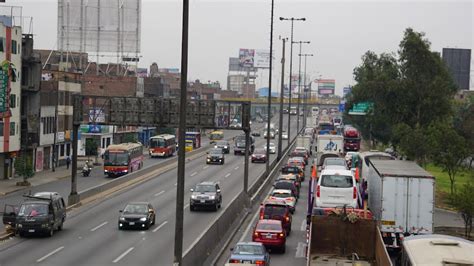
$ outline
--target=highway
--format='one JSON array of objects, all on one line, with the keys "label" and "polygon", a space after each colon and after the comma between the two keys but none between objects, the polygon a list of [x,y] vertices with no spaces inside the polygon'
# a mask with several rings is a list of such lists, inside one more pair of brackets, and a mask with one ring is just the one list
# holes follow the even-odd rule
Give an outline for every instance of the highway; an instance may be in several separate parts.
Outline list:
[{"label": "highway", "polygon": [[[56,232],[52,238],[43,237],[21,238],[15,238],[0,245],[0,265],[118,265],[170,265],[173,260],[176,183],[177,168],[157,176],[145,182],[116,193],[107,198],[95,201],[69,212],[63,232]],[[216,213],[211,211],[189,212],[189,189],[201,181],[220,181],[223,198],[222,208],[226,207],[230,200],[243,190],[243,156],[233,156],[232,149],[230,154],[226,156],[226,165],[206,165],[204,157],[186,162],[186,167],[184,233],[184,251],[190,246],[216,217]],[[150,201],[157,211],[156,224],[147,231],[121,231],[117,230],[118,211],[131,201]],[[249,185],[253,184],[258,176],[265,171],[265,164],[250,164],[249,171]],[[262,147],[266,141],[261,137],[256,137],[256,147]],[[296,127],[296,121],[292,121],[292,127]],[[284,148],[288,141],[283,140]],[[270,159],[274,159],[277,155],[272,155]],[[276,138],[273,142],[278,143]]]}]

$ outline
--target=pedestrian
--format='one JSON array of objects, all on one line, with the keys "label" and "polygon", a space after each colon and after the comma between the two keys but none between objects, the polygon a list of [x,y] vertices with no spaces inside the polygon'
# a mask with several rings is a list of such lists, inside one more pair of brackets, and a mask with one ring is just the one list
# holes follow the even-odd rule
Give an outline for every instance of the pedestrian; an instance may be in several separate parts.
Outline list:
[{"label": "pedestrian", "polygon": [[71,159],[69,155],[66,157],[66,164],[68,170],[71,162]]}]

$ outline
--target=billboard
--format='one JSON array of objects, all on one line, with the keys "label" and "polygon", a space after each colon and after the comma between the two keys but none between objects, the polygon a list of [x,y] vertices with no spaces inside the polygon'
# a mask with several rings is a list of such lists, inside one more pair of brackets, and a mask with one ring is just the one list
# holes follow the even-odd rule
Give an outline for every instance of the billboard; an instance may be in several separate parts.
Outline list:
[{"label": "billboard", "polygon": [[465,90],[469,90],[470,84],[470,73],[471,53],[471,49],[446,48],[443,48],[442,53],[442,58],[449,70],[451,74],[454,81],[459,89]]},{"label": "billboard", "polygon": [[256,72],[256,68],[253,67],[247,68],[242,67],[240,63],[240,58],[236,57],[229,57],[229,71],[247,71],[247,70],[251,72]]},{"label": "billboard", "polygon": [[352,87],[350,86],[346,87],[344,87],[343,90],[343,97],[345,97],[349,94],[351,93],[352,89]]},{"label": "billboard", "polygon": [[335,91],[335,80],[333,79],[319,79],[318,82],[318,94],[321,95],[334,95]]},{"label": "billboard", "polygon": [[254,49],[242,49],[242,47],[239,51],[239,63],[241,67],[250,68],[250,67],[254,67],[254,63],[255,51]]},{"label": "billboard", "polygon": [[267,50],[257,49],[256,51],[255,49],[254,63],[254,67],[259,68],[269,68],[270,66],[270,54],[269,50]]}]

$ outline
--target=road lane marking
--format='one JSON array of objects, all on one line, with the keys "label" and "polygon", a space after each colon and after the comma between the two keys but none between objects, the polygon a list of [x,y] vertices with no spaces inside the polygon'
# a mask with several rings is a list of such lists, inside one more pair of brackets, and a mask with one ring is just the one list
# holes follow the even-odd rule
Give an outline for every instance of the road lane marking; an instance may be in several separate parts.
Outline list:
[{"label": "road lane marking", "polygon": [[304,219],[302,222],[300,229],[302,231],[306,231],[307,223],[308,222]]},{"label": "road lane marking", "polygon": [[168,223],[168,221],[164,221],[164,222],[160,224],[157,228],[153,229],[152,233],[153,232],[155,232],[162,228],[162,227]]},{"label": "road lane marking", "polygon": [[190,176],[192,177],[196,175],[197,173],[198,172],[193,172]]},{"label": "road lane marking", "polygon": [[206,169],[210,166],[207,165],[202,168],[205,169]]},{"label": "road lane marking", "polygon": [[164,190],[159,192],[153,195],[155,196],[156,197],[157,197],[166,192]]},{"label": "road lane marking", "polygon": [[131,247],[128,249],[113,261],[113,263],[117,263],[119,261],[134,249],[134,247]]},{"label": "road lane marking", "polygon": [[225,176],[225,178],[229,177],[231,174],[232,173],[227,173]]},{"label": "road lane marking", "polygon": [[296,249],[295,258],[301,258],[306,257],[306,252],[307,244],[302,242],[298,242],[298,245]]},{"label": "road lane marking", "polygon": [[189,203],[185,205],[184,208],[185,209],[186,209],[191,205]]},{"label": "road lane marking", "polygon": [[109,222],[107,221],[104,222],[99,225],[95,227],[90,230],[92,232],[96,231],[96,230],[105,225]]},{"label": "road lane marking", "polygon": [[238,166],[233,169],[237,170],[239,169],[239,166]]},{"label": "road lane marking", "polygon": [[51,256],[60,251],[65,247],[63,246],[60,247],[47,254],[36,261],[37,263],[41,262],[50,256]]}]

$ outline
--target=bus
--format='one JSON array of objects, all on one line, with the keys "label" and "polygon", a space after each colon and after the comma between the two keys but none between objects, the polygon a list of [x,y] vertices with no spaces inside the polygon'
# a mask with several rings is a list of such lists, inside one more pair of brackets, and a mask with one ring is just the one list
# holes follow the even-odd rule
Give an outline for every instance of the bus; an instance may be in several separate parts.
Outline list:
[{"label": "bus", "polygon": [[118,144],[109,145],[106,149],[104,153],[104,174],[110,177],[119,176],[141,169],[143,165],[144,156],[143,155],[143,145],[140,143],[124,143]]},{"label": "bus", "polygon": [[211,144],[214,143],[219,140],[223,140],[224,138],[224,132],[219,130],[214,130],[216,131],[211,132],[209,136],[210,142]]},{"label": "bus", "polygon": [[174,135],[168,134],[160,134],[162,135],[157,135],[150,138],[149,145],[149,154],[151,158],[156,157],[168,157],[173,156],[176,150],[176,139]]}]

